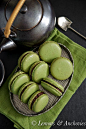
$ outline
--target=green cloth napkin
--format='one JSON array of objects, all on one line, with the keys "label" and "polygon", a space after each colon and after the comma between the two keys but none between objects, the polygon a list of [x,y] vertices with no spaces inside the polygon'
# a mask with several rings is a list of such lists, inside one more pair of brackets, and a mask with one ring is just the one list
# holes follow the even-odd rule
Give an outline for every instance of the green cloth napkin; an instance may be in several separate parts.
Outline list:
[{"label": "green cloth napkin", "polygon": [[[86,49],[79,45],[74,42],[67,37],[63,34],[60,32],[55,28],[54,30],[48,39],[49,40],[53,40],[59,43],[61,43],[65,45],[71,52],[74,60],[74,73],[73,78],[69,87],[65,94],[62,98],[52,109],[45,113],[41,115],[31,117],[25,116],[22,115],[17,112],[16,111],[13,107],[10,101],[10,98],[8,88],[8,82],[13,73],[12,71],[12,74],[10,76],[0,89],[0,112],[6,116],[8,118],[14,123],[14,127],[15,127],[19,129],[45,129],[43,128],[49,129],[62,110],[64,107],[68,102],[72,96],[81,84],[85,78],[86,76]],[[46,125],[42,125],[42,121],[43,122],[49,123]],[[38,123],[41,122],[41,124]]]}]

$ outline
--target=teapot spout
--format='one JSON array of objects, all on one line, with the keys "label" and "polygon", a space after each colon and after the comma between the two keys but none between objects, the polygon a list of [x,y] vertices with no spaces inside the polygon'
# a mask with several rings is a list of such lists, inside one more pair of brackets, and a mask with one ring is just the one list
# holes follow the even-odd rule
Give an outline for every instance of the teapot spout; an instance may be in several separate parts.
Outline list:
[{"label": "teapot spout", "polygon": [[3,51],[8,50],[12,50],[17,48],[17,45],[13,42],[15,41],[13,41],[9,38],[3,38],[3,39],[0,45],[0,53]]}]

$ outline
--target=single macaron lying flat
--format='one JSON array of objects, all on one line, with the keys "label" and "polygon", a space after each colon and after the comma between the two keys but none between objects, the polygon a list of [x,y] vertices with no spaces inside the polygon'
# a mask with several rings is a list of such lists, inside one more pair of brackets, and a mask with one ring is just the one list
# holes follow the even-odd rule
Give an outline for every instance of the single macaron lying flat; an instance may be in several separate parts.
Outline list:
[{"label": "single macaron lying flat", "polygon": [[41,80],[49,75],[49,68],[48,64],[43,61],[38,61],[33,64],[32,65],[30,68],[29,74],[33,81],[37,83],[40,83]]},{"label": "single macaron lying flat", "polygon": [[29,109],[35,112],[39,112],[43,110],[48,103],[49,99],[47,94],[46,94],[42,91],[38,91],[34,93],[30,98],[28,102],[28,105]]},{"label": "single macaron lying flat", "polygon": [[38,54],[32,51],[28,51],[24,53],[19,57],[18,61],[18,65],[21,70],[25,72],[28,72],[31,65],[35,62],[40,60],[38,55],[36,55]]},{"label": "single macaron lying flat", "polygon": [[28,74],[25,73],[21,71],[20,71],[18,72],[17,72],[13,75],[9,81],[8,86],[8,87],[11,93],[12,92],[14,94],[18,94],[18,92],[21,86],[25,83],[30,81],[30,79],[28,75]]},{"label": "single macaron lying flat", "polygon": [[38,52],[39,50],[39,55],[42,60],[48,63],[50,63],[56,58],[61,56],[61,50],[62,52],[60,45],[56,43],[58,42],[53,41],[46,41],[40,46]]},{"label": "single macaron lying flat", "polygon": [[32,94],[38,90],[39,90],[39,89],[38,85],[34,82],[30,81],[31,82],[28,82],[23,85],[22,86],[19,91],[18,94],[19,98],[23,103],[27,103],[29,98]]},{"label": "single macaron lying flat", "polygon": [[64,87],[54,80],[50,78],[47,77],[45,78],[41,81],[41,86],[44,86],[42,87],[51,93],[56,96],[61,96],[64,91]]},{"label": "single macaron lying flat", "polygon": [[63,57],[58,57],[60,58],[57,58],[51,63],[50,70],[52,76],[59,80],[64,80],[68,79],[71,75],[73,71],[73,65],[71,61],[67,58]]}]

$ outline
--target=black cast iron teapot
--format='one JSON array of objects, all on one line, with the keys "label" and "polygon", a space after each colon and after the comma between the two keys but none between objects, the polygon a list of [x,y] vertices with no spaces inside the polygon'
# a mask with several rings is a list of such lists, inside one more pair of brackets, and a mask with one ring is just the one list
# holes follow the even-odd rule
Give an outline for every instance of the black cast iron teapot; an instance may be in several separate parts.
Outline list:
[{"label": "black cast iron teapot", "polygon": [[8,0],[4,0],[1,8],[2,8],[0,12],[2,17],[4,17],[4,21],[3,19],[0,19],[0,29],[5,29],[4,32],[5,40],[4,38],[2,42],[0,45],[0,51],[8,49],[15,48],[16,46],[16,44],[21,45],[23,45],[27,47],[32,47],[36,46],[40,44],[47,39],[50,34],[54,28],[55,26],[55,14],[53,9],[51,6],[50,2],[47,0]]},{"label": "black cast iron teapot", "polygon": [[[52,31],[54,29],[56,20],[54,11],[52,7],[51,6],[50,2],[47,0],[3,0],[2,3],[1,5],[0,3],[0,34],[5,35],[2,37],[4,37],[1,43],[0,44],[0,52],[10,49],[11,50],[17,47],[17,45],[19,45],[27,47],[33,47],[37,46],[45,41],[48,37]],[[2,83],[4,78],[5,72],[4,66],[2,61],[0,59],[0,67],[1,71],[0,78],[1,76],[0,83],[0,87]]]}]

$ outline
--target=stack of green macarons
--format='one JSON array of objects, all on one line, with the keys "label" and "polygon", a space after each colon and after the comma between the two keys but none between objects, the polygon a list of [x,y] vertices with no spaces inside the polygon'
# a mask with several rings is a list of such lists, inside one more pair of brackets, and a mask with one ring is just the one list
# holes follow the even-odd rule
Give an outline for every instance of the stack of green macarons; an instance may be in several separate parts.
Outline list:
[{"label": "stack of green macarons", "polygon": [[10,80],[8,84],[9,91],[13,93],[14,94],[18,95],[19,99],[24,103],[28,104],[29,109],[35,112],[39,112],[45,108],[45,107],[48,103],[49,99],[48,95],[44,93],[44,92],[40,90],[38,85],[41,81],[41,80],[49,75],[49,67],[47,63],[43,61],[40,61],[40,59],[37,53],[36,53],[32,51],[28,51],[24,53],[19,57],[18,62],[18,67],[21,69],[13,75]]},{"label": "stack of green macarons", "polygon": [[42,91],[40,90],[39,85],[40,83],[42,87],[52,94],[59,97],[60,96],[61,96],[64,91],[64,87],[61,85],[56,81],[51,78],[48,77],[49,73],[54,78],[58,80],[64,80],[68,78],[69,78],[73,71],[73,67],[72,62],[68,59],[64,57],[61,57],[61,50],[62,52],[60,45],[53,41],[46,41],[39,47],[38,52],[38,53],[32,51],[28,51],[24,53],[19,57],[18,62],[18,67],[21,69],[13,75],[10,80],[8,86],[11,93],[18,95],[19,99],[24,103],[28,104],[29,109],[35,112],[39,112],[43,110],[48,103],[49,99],[48,95]]}]

